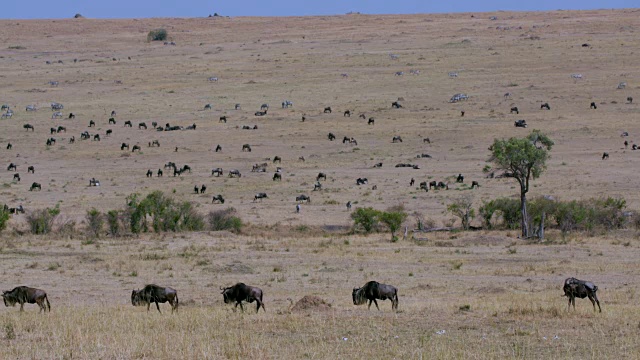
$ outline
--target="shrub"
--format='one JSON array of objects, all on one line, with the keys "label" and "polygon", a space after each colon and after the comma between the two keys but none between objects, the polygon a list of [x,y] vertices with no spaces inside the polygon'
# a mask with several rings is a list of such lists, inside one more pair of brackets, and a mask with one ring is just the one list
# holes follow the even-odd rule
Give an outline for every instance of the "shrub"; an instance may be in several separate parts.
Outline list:
[{"label": "shrub", "polygon": [[454,203],[447,205],[447,211],[457,217],[461,219],[463,229],[468,230],[470,226],[470,221],[475,215],[475,211],[472,207],[472,199],[469,197],[464,197],[457,199]]},{"label": "shrub", "polygon": [[121,213],[117,210],[111,210],[106,213],[106,218],[109,234],[113,237],[117,237],[121,235],[122,228],[121,223]]},{"label": "shrub", "polygon": [[243,225],[241,219],[236,216],[236,210],[232,207],[222,210],[217,210],[209,212],[208,217],[209,226],[212,231],[219,231],[226,230],[238,233],[241,229]]},{"label": "shrub", "polygon": [[0,207],[0,231],[4,230],[6,228],[8,220],[9,220],[10,216],[10,214],[7,208],[5,208],[6,205],[2,207]]},{"label": "shrub", "polygon": [[86,230],[90,237],[95,237],[99,238],[104,225],[104,217],[102,213],[93,207],[92,209],[87,211],[87,213],[85,217],[87,225]]},{"label": "shrub", "polygon": [[163,41],[167,40],[168,36],[166,29],[160,28],[158,29],[150,30],[147,36],[147,41]]},{"label": "shrub", "polygon": [[377,229],[377,227],[381,213],[381,212],[370,207],[365,208],[357,208],[351,215],[351,217],[354,221],[354,228],[362,228],[367,234]]},{"label": "shrub", "polygon": [[407,214],[403,211],[386,211],[379,214],[379,220],[387,226],[391,232],[392,240],[396,238],[395,234],[407,217]]},{"label": "shrub", "polygon": [[32,234],[46,234],[50,233],[53,229],[53,225],[55,220],[60,213],[59,207],[57,205],[54,209],[48,208],[33,211],[27,214],[26,219]]},{"label": "shrub", "polygon": [[155,232],[160,232],[171,231],[175,232],[184,231],[198,231],[204,229],[204,218],[194,209],[192,204],[188,202],[177,202],[173,199],[164,195],[162,191],[154,191],[146,196],[144,199],[140,200],[137,194],[130,195],[127,199],[127,207],[125,211],[129,220],[130,228],[133,233],[148,232],[149,228],[147,221],[147,217],[151,217],[151,226]]}]

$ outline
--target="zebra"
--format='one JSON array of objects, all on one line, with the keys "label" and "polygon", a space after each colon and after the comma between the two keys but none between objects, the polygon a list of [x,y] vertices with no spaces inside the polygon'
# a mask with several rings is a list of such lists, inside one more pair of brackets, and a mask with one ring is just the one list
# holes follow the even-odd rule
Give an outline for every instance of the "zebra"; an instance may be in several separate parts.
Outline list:
[{"label": "zebra", "polygon": [[288,108],[293,106],[293,102],[292,102],[288,100],[284,100],[282,103],[282,108]]},{"label": "zebra", "polygon": [[2,105],[0,109],[1,111],[8,110],[10,109],[9,105],[5,104],[3,105]]},{"label": "zebra", "polygon": [[63,118],[63,116],[62,112],[54,112],[52,115],[51,119],[62,118]]},{"label": "zebra", "polygon": [[458,72],[449,72],[448,75],[451,78],[457,78],[458,76]]},{"label": "zebra", "polygon": [[265,103],[266,104],[262,104],[260,108],[261,111],[267,110],[269,109],[269,105]]},{"label": "zebra", "polygon": [[625,89],[627,85],[627,83],[625,82],[620,82],[617,87],[617,89]]},{"label": "zebra", "polygon": [[583,75],[578,73],[574,74],[571,74],[571,78],[578,80],[579,79],[583,79]]},{"label": "zebra", "polygon": [[64,108],[63,104],[58,103],[54,102],[52,104],[51,102],[51,107],[52,111],[60,110],[64,109]]},{"label": "zebra", "polygon": [[415,69],[411,69],[410,72],[410,74],[414,75],[418,75],[420,74],[420,70]]},{"label": "zebra", "polygon": [[13,111],[9,109],[0,117],[5,118],[12,118],[13,112]]},{"label": "zebra", "polygon": [[398,76],[403,76],[404,74],[404,72],[402,71],[398,71],[393,75]]},{"label": "zebra", "polygon": [[395,54],[389,54],[389,57],[393,60],[398,60],[399,58],[399,56]]},{"label": "zebra", "polygon": [[27,112],[32,111],[37,111],[37,109],[36,105],[28,105],[27,104],[26,109]]},{"label": "zebra", "polygon": [[59,82],[57,81],[49,81],[48,84],[53,87],[57,87],[59,84]]},{"label": "zebra", "polygon": [[452,96],[452,97],[449,101],[450,103],[454,103],[459,101],[466,100],[468,99],[468,95],[467,95],[463,93],[459,93]]},{"label": "zebra", "polygon": [[211,76],[213,77],[209,77],[208,80],[208,81],[212,82],[216,82],[218,81],[218,77]]}]

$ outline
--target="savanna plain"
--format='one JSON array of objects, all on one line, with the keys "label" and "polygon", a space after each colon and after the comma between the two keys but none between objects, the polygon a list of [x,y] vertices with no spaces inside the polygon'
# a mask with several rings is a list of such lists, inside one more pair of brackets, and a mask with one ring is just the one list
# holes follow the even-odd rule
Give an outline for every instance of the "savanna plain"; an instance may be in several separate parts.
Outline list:
[{"label": "savanna plain", "polygon": [[[638,103],[626,100],[638,95],[640,72],[637,9],[624,10],[391,15],[266,18],[0,20],[0,101],[14,110],[14,116],[0,120],[1,164],[16,163],[22,181],[13,181],[14,171],[0,169],[0,204],[23,205],[27,213],[14,215],[0,238],[0,285],[3,291],[22,284],[46,290],[53,310],[40,315],[35,305],[0,308],[0,359],[41,359],[394,358],[459,359],[640,358],[640,319],[637,296],[640,248],[637,229],[563,233],[549,228],[545,242],[518,238],[519,230],[412,232],[419,222],[436,227],[459,226],[445,209],[459,198],[471,199],[476,208],[493,198],[519,196],[516,180],[487,176],[488,148],[495,138],[523,137],[538,128],[555,142],[544,174],[533,182],[529,198],[546,195],[565,201],[607,197],[623,197],[630,213],[640,208],[640,152],[631,150],[640,131]],[[245,225],[241,231],[157,232],[112,237],[104,230],[97,239],[83,234],[85,214],[91,207],[103,212],[124,207],[129,194],[145,195],[157,189],[181,201],[190,201],[201,214],[232,206]],[[408,214],[408,236],[392,243],[388,231],[366,235],[351,231],[350,213],[360,206],[382,210],[401,205]],[[149,283],[176,288],[181,301],[177,314],[165,303],[160,312],[130,305],[131,291]],[[399,288],[399,311],[393,313],[389,301],[379,301],[381,310],[353,305],[350,292],[371,279]],[[223,303],[220,288],[240,281],[263,289],[266,312],[255,313],[255,304],[248,304],[243,312]],[[562,290],[563,279],[573,276],[597,283],[603,313],[595,313],[587,300],[577,299],[576,310],[569,311]],[[30,235],[25,218],[31,210],[59,207],[58,233]],[[168,162],[191,166],[191,173],[155,175]],[[417,183],[436,180],[451,184],[449,190],[419,190]],[[156,131],[151,122],[181,126],[197,125],[196,130]],[[166,28],[169,42],[147,41],[148,31]],[[51,102],[63,103],[63,119],[52,119]],[[312,197],[296,214],[296,196],[303,194]],[[312,191],[319,171],[327,175],[321,190]],[[467,101],[448,102],[455,93],[468,94]],[[267,162],[266,172],[251,172],[252,165]],[[263,103],[271,105],[265,116],[254,116]],[[282,181],[271,181],[277,165],[282,168]],[[121,150],[121,143],[140,146],[142,151]],[[225,204],[211,203],[215,194],[224,195]],[[221,167],[225,175],[212,177],[211,169]],[[192,188],[206,184],[207,192],[195,194]],[[238,169],[243,177],[227,177],[230,169]],[[32,182],[41,183],[41,191],[29,191]],[[268,198],[254,201],[257,192],[268,193]],[[368,184],[356,186],[356,178],[368,178]],[[465,184],[454,182],[457,174],[464,174]],[[357,139],[357,145],[340,141],[345,137]],[[283,100],[293,101],[293,107],[281,108]],[[522,118],[529,128],[513,127]],[[87,186],[94,177],[102,186]],[[252,152],[242,151],[242,144],[250,144]],[[399,163],[412,163],[414,167],[394,167]],[[115,109],[115,125],[107,122]],[[49,132],[62,125],[67,132]],[[80,140],[86,130],[93,138]]]}]

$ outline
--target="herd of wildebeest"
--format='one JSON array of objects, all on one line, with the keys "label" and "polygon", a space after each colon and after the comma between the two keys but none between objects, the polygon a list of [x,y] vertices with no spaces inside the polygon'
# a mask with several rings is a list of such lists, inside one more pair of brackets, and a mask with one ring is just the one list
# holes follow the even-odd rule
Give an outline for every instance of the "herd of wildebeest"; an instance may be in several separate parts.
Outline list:
[{"label": "herd of wildebeest", "polygon": [[[148,284],[142,289],[131,291],[131,302],[133,306],[141,306],[146,305],[149,312],[151,304],[155,304],[160,313],[159,303],[170,303],[172,312],[177,310],[179,304],[178,291],[170,287],[163,287],[153,284]],[[369,310],[372,303],[380,310],[377,300],[390,300],[392,304],[392,310],[398,310],[398,291],[396,287],[374,281],[369,281],[362,287],[352,289],[352,299],[354,305],[362,305],[368,301]],[[22,312],[25,303],[36,304],[40,307],[40,312],[52,310],[45,290],[24,286],[20,286],[8,291],[3,291],[2,297],[6,306],[14,306],[19,303]],[[241,282],[229,287],[221,287],[224,303],[235,303],[234,310],[239,306],[244,312],[243,302],[257,303],[256,312],[262,307],[265,312],[266,310],[263,299],[263,292],[259,287],[249,286]],[[568,297],[568,311],[572,304],[575,311],[575,298],[588,298],[591,302],[595,311],[596,303],[601,313],[600,303],[596,295],[598,288],[593,282],[580,280],[572,277],[566,279],[563,286],[564,296]]]}]

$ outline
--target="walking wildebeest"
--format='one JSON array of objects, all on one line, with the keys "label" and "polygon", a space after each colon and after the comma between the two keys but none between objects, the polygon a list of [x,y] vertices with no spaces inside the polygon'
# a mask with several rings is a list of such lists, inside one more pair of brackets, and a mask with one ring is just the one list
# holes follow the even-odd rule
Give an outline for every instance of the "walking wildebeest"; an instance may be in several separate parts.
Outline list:
[{"label": "walking wildebeest", "polygon": [[459,183],[463,183],[464,181],[464,176],[461,174],[459,174],[456,179],[456,182]]},{"label": "walking wildebeest", "polygon": [[[423,181],[425,182],[421,182],[419,185],[420,190],[425,190],[425,192],[428,192],[429,188],[427,181]],[[414,183],[410,184],[413,185],[413,184]],[[412,179],[413,181],[413,178]]]},{"label": "walking wildebeest", "polygon": [[600,304],[596,294],[598,287],[594,284],[592,282],[579,280],[575,278],[571,277],[566,279],[563,286],[564,296],[569,297],[568,304],[568,311],[572,303],[575,311],[575,298],[577,297],[583,299],[587,297],[592,303],[595,313],[595,306],[597,303],[600,313],[601,311]]},{"label": "walking wildebeest", "polygon": [[11,162],[8,166],[7,170],[9,171],[14,170],[12,171],[17,171],[17,165]]},{"label": "walking wildebeest", "polygon": [[138,128],[140,129],[144,128],[146,131],[147,127],[147,126],[145,122],[141,122],[138,124]]},{"label": "walking wildebeest", "polygon": [[319,172],[316,178],[317,182],[318,181],[321,179],[327,180],[325,179],[327,178],[325,173]]},{"label": "walking wildebeest", "polygon": [[225,116],[220,116],[219,118],[219,122],[221,122],[222,124],[222,122],[226,123],[227,121],[227,117]]},{"label": "walking wildebeest", "polygon": [[362,288],[353,288],[352,296],[354,305],[362,305],[369,299],[368,309],[370,309],[371,303],[373,302],[378,310],[380,310],[376,299],[384,300],[389,299],[392,303],[392,310],[398,310],[398,292],[396,288],[390,285],[382,284],[375,281],[368,281]]},{"label": "walking wildebeest", "polygon": [[13,176],[13,181],[15,181],[19,182],[21,179],[19,174],[17,173],[16,172]]},{"label": "walking wildebeest", "polygon": [[213,168],[212,171],[211,175],[213,176],[214,174],[217,178],[218,177],[222,175],[223,175],[223,169],[221,168]]},{"label": "walking wildebeest", "polygon": [[608,159],[609,158],[609,154],[606,152],[604,152],[602,156],[602,160]]},{"label": "walking wildebeest", "polygon": [[281,174],[279,173],[274,173],[272,180],[274,181],[278,180],[276,181],[281,181]]},{"label": "walking wildebeest", "polygon": [[323,111],[325,113],[331,113],[332,111],[331,107],[325,107]]},{"label": "walking wildebeest", "polygon": [[231,303],[235,301],[234,311],[239,304],[243,312],[244,309],[241,301],[246,301],[250,303],[257,302],[256,312],[258,312],[261,306],[266,313],[266,309],[263,302],[263,293],[261,289],[252,286],[248,286],[243,283],[238,283],[231,287],[221,288],[223,297],[226,304]]},{"label": "walking wildebeest", "polygon": [[121,146],[121,150],[125,150],[123,149],[127,148],[125,149],[129,150],[129,144],[126,143],[122,143]]},{"label": "walking wildebeest", "polygon": [[241,174],[239,170],[235,169],[229,171],[229,175],[227,175],[231,178],[232,177],[236,177],[240,178],[241,176]]},{"label": "walking wildebeest", "polygon": [[40,308],[40,312],[48,310],[50,312],[51,307],[45,291],[38,289],[24,286],[20,286],[8,291],[3,291],[2,296],[6,307],[13,306],[18,302],[20,305],[20,311],[24,311],[24,303],[37,304]]},{"label": "walking wildebeest", "polygon": [[301,195],[297,196],[296,197],[296,201],[302,202],[306,201],[306,202],[310,203],[310,197],[304,194]]},{"label": "walking wildebeest", "polygon": [[517,114],[519,114],[519,110],[518,107],[511,107],[510,112],[510,113],[514,113],[515,112]]},{"label": "walking wildebeest", "polygon": [[242,146],[242,150],[243,152],[246,151],[251,152],[251,146],[248,144],[243,144]]},{"label": "walking wildebeest", "polygon": [[34,130],[34,126],[33,126],[30,124],[24,124],[23,127],[24,128],[28,131],[30,128],[33,132]]},{"label": "walking wildebeest", "polygon": [[33,182],[31,186],[29,191],[32,191],[37,188],[39,190],[41,190],[41,184],[37,183],[38,182]]},{"label": "walking wildebeest", "polygon": [[28,166],[28,173],[33,173],[31,174],[35,173],[35,169],[34,166]]},{"label": "walking wildebeest", "polygon": [[277,163],[275,162],[281,163],[281,157],[279,156],[275,156],[273,160],[273,163]]},{"label": "walking wildebeest", "polygon": [[399,102],[395,101],[396,102],[392,102],[392,108],[397,108],[395,109],[402,108],[402,106]]},{"label": "walking wildebeest", "polygon": [[218,194],[218,195],[213,196],[212,203],[215,203],[217,201],[222,204],[224,204],[225,201],[222,195]]},{"label": "walking wildebeest", "polygon": [[126,122],[125,120],[124,127],[132,127],[132,122],[128,120]]},{"label": "walking wildebeest", "polygon": [[402,142],[402,138],[399,136],[394,136],[392,139],[392,141],[393,143]]},{"label": "walking wildebeest", "polygon": [[343,115],[345,117],[350,117],[351,115],[351,114],[350,110],[346,110]]},{"label": "walking wildebeest", "polygon": [[219,152],[223,150],[222,149],[221,145],[218,144],[215,149],[215,152]]},{"label": "walking wildebeest", "polygon": [[473,189],[474,187],[479,188],[479,182],[477,181],[472,181],[472,182],[471,188]]},{"label": "walking wildebeest", "polygon": [[258,198],[261,202],[263,200],[261,199],[268,198],[267,194],[265,193],[258,193],[254,195],[254,202],[258,200]]},{"label": "walking wildebeest", "polygon": [[163,176],[163,172],[162,169],[158,169],[157,173],[157,177],[161,177]]},{"label": "walking wildebeest", "polygon": [[328,139],[331,141],[335,140],[335,138],[336,138],[334,134],[330,132],[328,135]]},{"label": "walking wildebeest", "polygon": [[110,119],[109,117],[108,123],[110,124],[114,124],[115,126],[116,122],[115,118],[111,117]]},{"label": "walking wildebeest", "polygon": [[148,169],[147,173],[146,171],[146,177],[152,177],[153,173],[151,169]]},{"label": "walking wildebeest", "polygon": [[93,141],[100,141],[100,136],[99,134],[95,134],[93,137]]},{"label": "walking wildebeest", "polygon": [[597,106],[595,102],[591,102],[590,107],[590,109],[597,109]]},{"label": "walking wildebeest", "polygon": [[132,306],[140,306],[147,305],[148,312],[151,304],[151,303],[155,303],[158,311],[161,313],[159,306],[159,303],[164,303],[169,302],[172,309],[172,313],[177,310],[179,303],[177,292],[175,289],[168,287],[161,287],[154,284],[148,284],[141,290],[133,290],[131,296]]},{"label": "walking wildebeest", "polygon": [[134,145],[132,148],[132,152],[135,152],[137,149],[139,153],[141,151],[141,147],[138,145]]},{"label": "walking wildebeest", "polygon": [[370,125],[373,125],[375,123],[375,119],[372,117],[368,119],[368,123],[366,124]]},{"label": "walking wildebeest", "polygon": [[545,103],[541,105],[540,109],[543,109],[550,110],[550,105],[547,103]]}]

